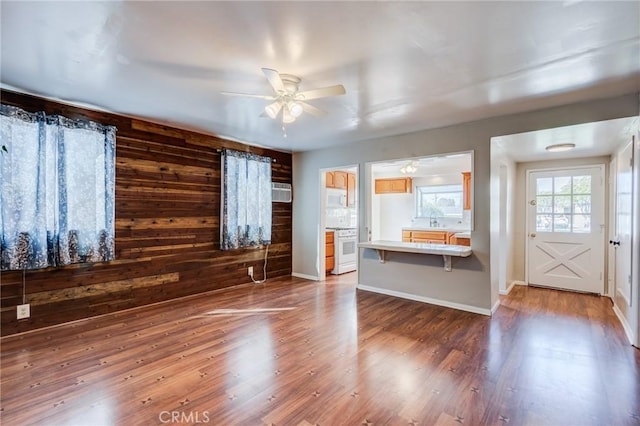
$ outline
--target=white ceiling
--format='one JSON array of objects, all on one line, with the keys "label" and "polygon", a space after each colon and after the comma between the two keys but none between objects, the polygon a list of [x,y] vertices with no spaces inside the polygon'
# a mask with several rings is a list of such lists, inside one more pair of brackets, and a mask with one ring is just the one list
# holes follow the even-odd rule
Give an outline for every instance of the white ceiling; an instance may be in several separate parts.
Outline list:
[{"label": "white ceiling", "polygon": [[[422,177],[440,175],[454,174],[460,176],[461,172],[472,170],[473,158],[471,152],[462,153],[411,158],[393,161],[386,161],[373,163],[371,169],[373,177]],[[415,172],[405,175],[401,172],[401,168],[410,163],[415,166],[417,170]]]},{"label": "white ceiling", "polygon": [[[509,157],[516,162],[523,162],[601,156],[612,154],[624,143],[630,141],[632,136],[637,133],[639,124],[638,116],[612,120],[602,121],[522,133],[491,138],[492,142]],[[545,150],[548,145],[571,143],[576,145],[573,150],[564,152],[549,152]]]},{"label": "white ceiling", "polygon": [[[640,2],[242,2],[33,2],[1,1],[1,82],[3,87],[175,125],[249,143],[290,151],[301,151],[563,104],[639,91],[640,76]],[[267,94],[271,90],[260,68],[265,67],[302,77],[301,91],[343,83],[347,92],[344,96],[309,101],[329,114],[321,118],[304,115],[287,129],[286,139],[278,122],[260,116],[266,100],[222,96],[221,91]]]}]

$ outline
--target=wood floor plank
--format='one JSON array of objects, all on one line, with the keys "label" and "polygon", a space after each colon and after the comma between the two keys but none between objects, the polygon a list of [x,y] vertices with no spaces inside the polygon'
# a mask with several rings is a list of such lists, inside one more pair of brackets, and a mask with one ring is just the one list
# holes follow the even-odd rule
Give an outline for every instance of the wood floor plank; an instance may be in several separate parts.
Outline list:
[{"label": "wood floor plank", "polygon": [[12,336],[1,338],[0,419],[3,425],[34,424],[139,425],[174,423],[240,425],[453,425],[565,425],[640,424],[640,351],[629,345],[607,298],[535,288],[516,287],[491,318],[446,308],[355,290],[355,274],[348,274],[318,283],[295,278],[277,278],[264,285],[244,285]]}]

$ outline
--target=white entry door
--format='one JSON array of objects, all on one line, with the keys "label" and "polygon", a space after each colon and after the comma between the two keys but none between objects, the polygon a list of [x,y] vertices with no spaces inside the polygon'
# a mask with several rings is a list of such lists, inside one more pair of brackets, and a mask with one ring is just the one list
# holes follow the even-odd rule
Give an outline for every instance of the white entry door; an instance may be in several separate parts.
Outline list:
[{"label": "white entry door", "polygon": [[577,169],[537,171],[529,172],[527,250],[528,283],[532,284],[570,290],[602,294],[604,289],[604,197],[603,184],[604,166],[594,166]]},{"label": "white entry door", "polygon": [[632,161],[633,145],[630,141],[618,154],[616,161],[617,166],[616,175],[616,187],[615,234],[610,241],[615,251],[615,275],[616,299],[622,297],[627,306],[631,306],[632,295],[631,294],[631,261],[632,257],[631,242],[632,218]]}]

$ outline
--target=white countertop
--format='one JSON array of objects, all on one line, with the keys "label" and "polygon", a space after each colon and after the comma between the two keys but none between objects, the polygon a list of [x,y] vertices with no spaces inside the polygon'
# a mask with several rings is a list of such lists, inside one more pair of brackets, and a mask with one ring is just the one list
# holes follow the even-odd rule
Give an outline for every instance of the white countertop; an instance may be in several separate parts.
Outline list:
[{"label": "white countertop", "polygon": [[470,232],[468,228],[445,227],[430,227],[410,226],[405,227],[401,227],[403,231],[431,231],[452,232]]},{"label": "white countertop", "polygon": [[466,246],[442,244],[422,243],[414,243],[380,240],[375,240],[377,241],[362,242],[357,245],[361,248],[369,248],[379,250],[413,253],[424,254],[430,254],[448,256],[469,257],[472,253],[471,248]]},{"label": "white countertop", "polygon": [[457,238],[471,238],[471,236],[470,231],[466,231],[462,232],[458,232],[453,235]]}]

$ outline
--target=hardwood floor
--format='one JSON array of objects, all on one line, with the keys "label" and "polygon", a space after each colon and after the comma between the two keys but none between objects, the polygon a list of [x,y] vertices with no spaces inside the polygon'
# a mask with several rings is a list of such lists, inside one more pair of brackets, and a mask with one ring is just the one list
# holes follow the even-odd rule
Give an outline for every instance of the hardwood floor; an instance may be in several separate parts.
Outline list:
[{"label": "hardwood floor", "polygon": [[266,285],[241,286],[1,339],[1,424],[145,425],[170,423],[232,425],[365,425],[382,424],[401,425],[462,424],[479,425],[611,425],[640,424],[640,351],[628,345],[607,298],[516,286],[492,318],[421,303],[355,290],[355,273],[318,283],[294,278],[270,279]]}]

